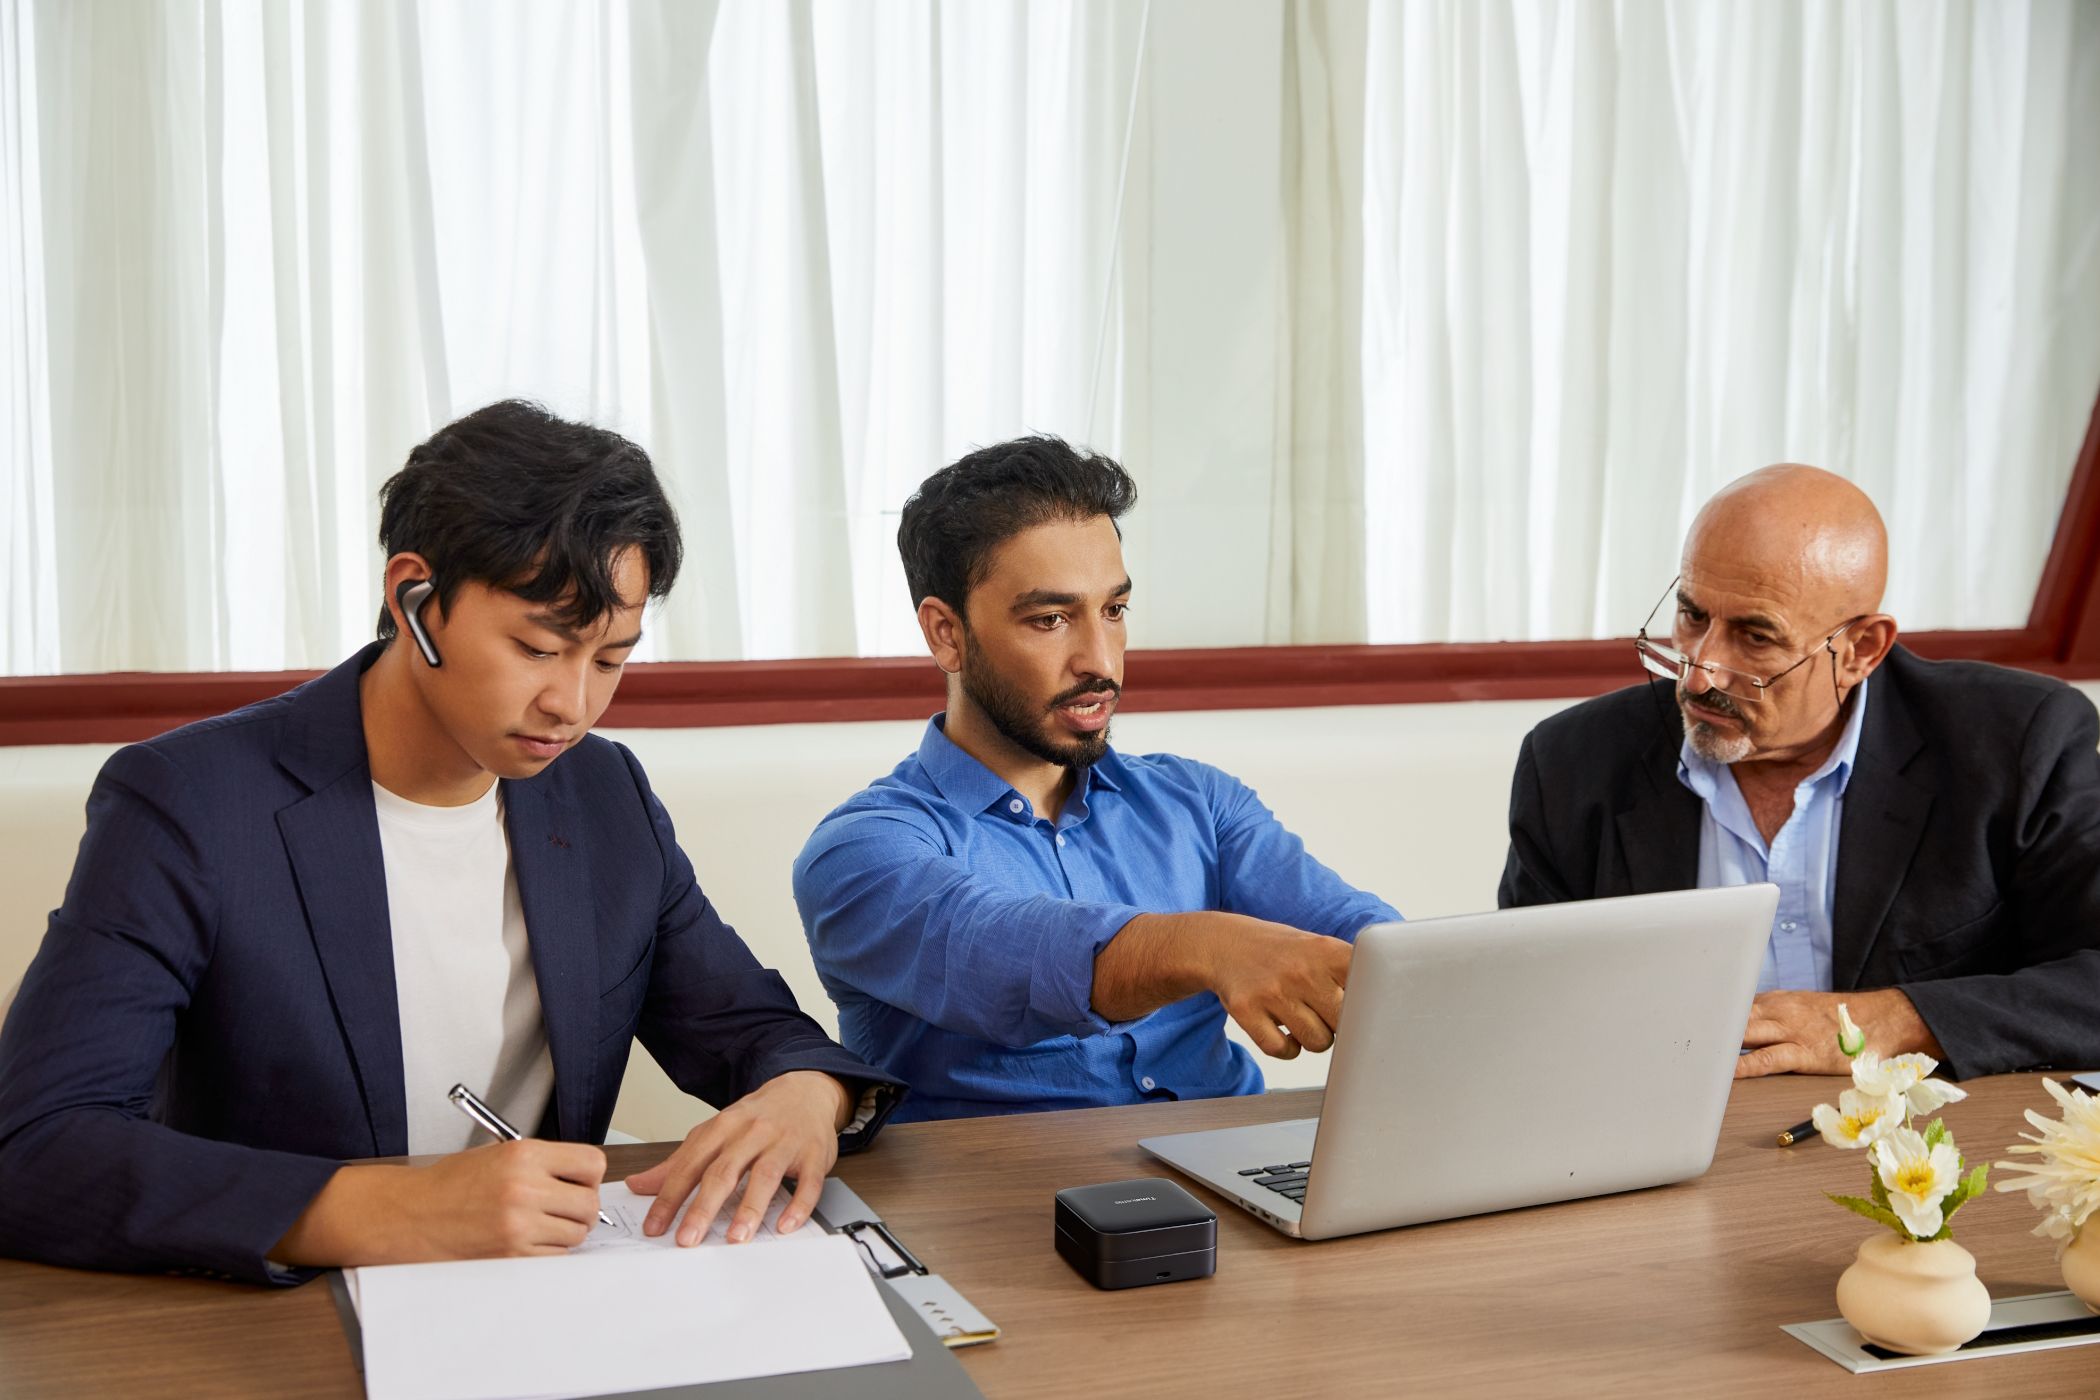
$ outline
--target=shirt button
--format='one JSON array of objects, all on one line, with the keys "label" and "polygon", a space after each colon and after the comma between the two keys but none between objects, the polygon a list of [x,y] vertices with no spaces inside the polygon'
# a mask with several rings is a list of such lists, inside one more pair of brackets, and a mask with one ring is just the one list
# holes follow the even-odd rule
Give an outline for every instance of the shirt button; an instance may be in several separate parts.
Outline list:
[{"label": "shirt button", "polygon": [[1793,931],[1797,926],[1794,921],[1784,921],[1781,926],[1784,931]]},{"label": "shirt button", "polygon": [[1140,1079],[1140,1084],[1141,1088],[1147,1091],[1151,1091],[1157,1088],[1155,1078],[1147,1076]]},{"label": "shirt button", "polygon": [[1055,837],[1057,847],[1063,848],[1067,843],[1066,837],[1061,834]]},{"label": "shirt button", "polygon": [[1010,801],[1008,805],[1010,813],[1019,814],[1023,812],[1025,805],[1022,800],[1017,798]]}]

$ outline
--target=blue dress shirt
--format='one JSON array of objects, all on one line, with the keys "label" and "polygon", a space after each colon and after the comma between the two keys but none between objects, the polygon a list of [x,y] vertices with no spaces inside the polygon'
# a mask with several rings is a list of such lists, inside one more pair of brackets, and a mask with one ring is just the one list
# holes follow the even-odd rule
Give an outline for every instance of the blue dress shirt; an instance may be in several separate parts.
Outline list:
[{"label": "blue dress shirt", "polygon": [[1687,739],[1680,752],[1678,779],[1703,802],[1697,882],[1701,889],[1771,881],[1780,888],[1780,896],[1757,990],[1831,990],[1834,904],[1843,802],[1859,745],[1869,683],[1863,680],[1855,691],[1849,717],[1833,751],[1821,766],[1796,786],[1794,810],[1767,846],[1729,767],[1698,756]]},{"label": "blue dress shirt", "polygon": [[794,867],[794,891],[820,979],[839,1009],[843,1042],[913,1086],[896,1113],[900,1121],[1261,1092],[1264,1080],[1251,1055],[1224,1035],[1225,1012],[1214,994],[1201,992],[1130,1022],[1110,1023],[1091,1004],[1094,958],[1130,920],[1142,914],[1226,910],[1352,940],[1366,926],[1400,918],[1388,904],[1351,887],[1317,861],[1244,784],[1211,767],[1171,755],[1125,756],[1112,749],[1084,773],[1061,814],[1040,814],[1006,782],[947,739],[936,715],[914,756],[828,815],[814,831]]}]

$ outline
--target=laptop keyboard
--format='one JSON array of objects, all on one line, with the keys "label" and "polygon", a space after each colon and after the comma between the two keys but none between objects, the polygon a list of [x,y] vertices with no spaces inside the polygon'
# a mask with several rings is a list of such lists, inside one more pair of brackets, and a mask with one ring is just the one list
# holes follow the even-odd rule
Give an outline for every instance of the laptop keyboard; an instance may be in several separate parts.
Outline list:
[{"label": "laptop keyboard", "polygon": [[1239,1170],[1238,1174],[1251,1180],[1250,1184],[1264,1187],[1294,1202],[1302,1203],[1306,1187],[1311,1160],[1290,1163],[1250,1167]]}]

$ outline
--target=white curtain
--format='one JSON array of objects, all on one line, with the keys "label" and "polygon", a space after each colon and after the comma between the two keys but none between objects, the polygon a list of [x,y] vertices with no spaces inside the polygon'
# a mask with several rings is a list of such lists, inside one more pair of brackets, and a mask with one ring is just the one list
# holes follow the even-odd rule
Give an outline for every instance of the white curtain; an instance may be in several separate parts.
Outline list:
[{"label": "white curtain", "polygon": [[758,0],[726,7],[711,66],[722,173],[723,285],[739,289],[725,309],[731,464],[738,538],[754,557],[742,579],[747,655],[918,652],[922,647],[895,544],[899,510],[929,472],[975,445],[1042,430],[1118,451],[1115,329],[1123,324],[1114,284],[1114,219],[1141,7],[1120,3],[1009,5],[829,0],[810,9]]},{"label": "white curtain", "polygon": [[910,652],[919,646],[893,545],[897,509],[923,475],[978,442],[1049,430],[1124,456],[1142,484],[1129,535],[1139,643],[1154,646],[1624,635],[1667,581],[1687,513],[1721,480],[1796,456],[1855,475],[1880,499],[1897,537],[1892,605],[1907,625],[2006,625],[2023,617],[2100,373],[2100,7],[2061,0],[1990,4],[1488,0],[447,0],[177,0],[137,5],[0,0],[0,671],[325,666],[369,634],[377,600],[376,487],[431,428],[494,397],[523,394],[623,431],[651,449],[686,521],[689,572],[651,627],[644,656],[688,658]]},{"label": "white curtain", "polygon": [[47,398],[49,367],[45,336],[41,197],[33,14],[25,8],[0,8],[0,211],[10,211],[0,222],[0,340],[0,590],[1,672],[55,672],[59,659],[56,607],[56,530]]},{"label": "white curtain", "polygon": [[258,2],[220,5],[10,5],[1,10],[9,182],[9,387],[5,475],[8,614],[5,659],[9,671],[274,668],[322,663],[368,632],[377,607],[372,560],[376,486],[416,433],[449,407],[412,11],[388,5],[299,8]]},{"label": "white curtain", "polygon": [[368,635],[377,608],[376,489],[414,443],[447,419],[500,396],[525,395],[632,435],[651,449],[686,522],[690,573],[652,626],[644,657],[845,655],[917,646],[893,537],[909,487],[973,444],[1042,429],[1115,450],[1119,315],[1111,240],[1142,9],[1107,0],[1058,5],[778,0],[284,5],[272,0],[103,5],[0,2],[0,187],[6,191],[0,336],[0,554],[7,672],[326,666]]},{"label": "white curtain", "polygon": [[1854,477],[1877,499],[1892,530],[1891,610],[1908,626],[1989,627],[2023,623],[2100,377],[2100,6],[2071,0],[1971,4],[1868,0],[1756,4],[1415,1],[1371,7],[1367,68],[1364,353],[1369,620],[1372,641],[1629,635],[1670,581],[1689,516],[1719,484],[1770,461],[1803,460]]}]

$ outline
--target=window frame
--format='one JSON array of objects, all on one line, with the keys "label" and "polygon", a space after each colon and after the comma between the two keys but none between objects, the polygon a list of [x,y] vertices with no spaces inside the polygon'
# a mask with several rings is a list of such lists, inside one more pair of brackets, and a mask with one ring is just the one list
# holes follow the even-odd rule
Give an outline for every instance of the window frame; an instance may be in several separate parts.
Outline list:
[{"label": "window frame", "polygon": [[[1127,660],[1125,712],[1246,710],[1442,702],[1590,698],[1641,679],[1626,639],[1132,650]],[[925,656],[631,664],[600,726],[608,728],[673,728],[926,718],[945,703],[944,680]],[[276,695],[322,673],[302,670],[271,672],[121,673],[0,678],[0,746],[133,742]],[[1926,658],[1980,660],[2074,680],[2100,680],[2100,395],[2095,404],[2025,626],[2015,629],[1929,631],[1903,634],[1902,644]]]}]

